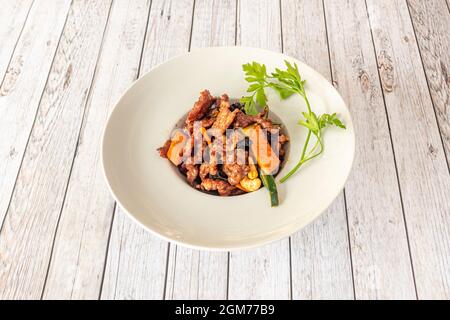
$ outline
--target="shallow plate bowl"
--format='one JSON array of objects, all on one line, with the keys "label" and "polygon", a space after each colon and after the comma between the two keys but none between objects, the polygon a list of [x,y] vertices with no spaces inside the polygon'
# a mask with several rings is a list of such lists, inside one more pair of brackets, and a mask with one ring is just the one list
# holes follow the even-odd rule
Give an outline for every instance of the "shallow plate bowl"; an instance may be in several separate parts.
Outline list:
[{"label": "shallow plate bowl", "polygon": [[[135,82],[119,100],[110,116],[104,132],[102,147],[102,160],[104,172],[108,185],[115,199],[130,217],[149,231],[167,240],[193,248],[225,250],[253,247],[283,238],[304,227],[320,215],[332,202],[343,188],[351,168],[355,149],[354,130],[349,112],[343,100],[333,86],[321,75],[300,61],[281,54],[260,49],[237,47],[220,47],[194,50],[190,53],[173,59],[155,68]],[[306,165],[296,174],[279,186],[280,205],[274,209],[270,205],[268,192],[263,188],[255,192],[235,197],[221,197],[205,194],[194,189],[181,179],[176,169],[165,159],[160,158],[156,149],[162,145],[179,119],[183,117],[197,99],[200,91],[207,88],[215,95],[226,93],[231,97],[240,97],[245,94],[247,86],[242,70],[242,64],[253,61],[266,64],[268,70],[284,66],[284,59],[297,63],[301,74],[306,81],[306,90],[313,109],[317,113],[337,113],[347,126],[346,130],[335,128],[327,129],[324,136],[325,150],[323,154]],[[307,131],[296,123],[306,107],[301,98],[297,96],[281,101],[275,92],[268,92],[270,109],[283,121],[291,140],[289,156],[278,178],[282,177],[298,161]]]}]

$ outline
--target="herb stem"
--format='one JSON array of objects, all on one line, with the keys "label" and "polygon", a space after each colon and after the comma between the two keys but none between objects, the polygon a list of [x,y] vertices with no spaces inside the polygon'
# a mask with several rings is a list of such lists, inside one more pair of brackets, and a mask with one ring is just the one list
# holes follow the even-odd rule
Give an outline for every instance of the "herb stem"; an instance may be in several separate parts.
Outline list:
[{"label": "herb stem", "polygon": [[321,143],[320,139],[318,138],[315,144],[311,150],[310,150],[309,154],[312,154],[315,149],[316,149],[319,144],[320,143]]},{"label": "herb stem", "polygon": [[311,115],[312,112],[310,104],[306,96],[305,90],[304,92],[303,90],[303,94],[302,94],[306,103],[308,110],[308,111]]},{"label": "herb stem", "polygon": [[312,132],[313,131],[309,130],[305,141],[301,156],[301,160],[303,160],[306,153],[307,147],[309,143],[309,142]]},{"label": "herb stem", "polygon": [[284,182],[292,175],[298,170],[303,163],[303,159],[304,159],[311,135],[312,131],[310,130],[309,130],[305,141],[301,156],[300,160],[295,167],[284,176],[280,181],[282,183]]},{"label": "herb stem", "polygon": [[324,148],[323,147],[323,143],[320,139],[319,142],[320,140],[320,144],[321,148],[320,151],[316,153],[311,156],[309,156],[305,159],[303,159],[303,163],[308,161],[318,156],[322,153]]},{"label": "herb stem", "polygon": [[[309,130],[305,141],[300,160],[295,167],[288,172],[280,181],[282,183],[284,182],[300,168],[303,163],[307,161],[304,161],[306,152],[310,139],[312,132],[313,131]],[[303,97],[307,107],[309,115],[310,114],[312,113],[311,107],[309,101],[306,96],[306,94],[304,90],[303,89],[301,93],[300,91],[300,95]],[[320,142],[320,138],[318,136],[318,140],[312,149],[311,148],[310,154],[314,151],[317,146],[317,143]],[[310,158],[307,159],[309,160]]]}]

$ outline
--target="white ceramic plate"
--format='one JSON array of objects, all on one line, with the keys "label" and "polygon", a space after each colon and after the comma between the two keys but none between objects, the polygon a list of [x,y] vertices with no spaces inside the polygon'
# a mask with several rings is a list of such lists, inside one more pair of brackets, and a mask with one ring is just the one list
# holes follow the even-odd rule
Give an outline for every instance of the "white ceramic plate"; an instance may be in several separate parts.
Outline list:
[{"label": "white ceramic plate", "polygon": [[[332,202],[342,189],[351,169],[355,147],[354,130],[349,112],[342,98],[327,80],[311,68],[297,60],[281,54],[260,49],[237,47],[217,47],[197,50],[169,61],[157,67],[138,80],[129,88],[118,102],[109,118],[104,134],[102,146],[102,157],[104,172],[111,191],[117,201],[131,217],[149,231],[167,240],[193,248],[227,250],[257,246],[283,238],[304,227],[320,215]],[[328,128],[324,136],[325,150],[321,156],[312,161],[279,187],[280,205],[274,209],[270,205],[268,193],[264,188],[252,193],[231,197],[218,197],[197,191],[181,179],[176,169],[165,159],[160,158],[156,150],[168,138],[175,125],[190,109],[198,97],[200,91],[206,88],[214,95],[226,93],[231,97],[240,97],[245,94],[247,86],[242,70],[242,64],[253,61],[263,63],[271,70],[276,67],[284,67],[284,59],[297,63],[303,78],[307,80],[306,89],[313,110],[317,112],[337,113],[343,120],[348,129]],[[298,161],[307,131],[297,124],[300,114],[306,108],[300,96],[281,101],[274,91],[268,95],[270,108],[284,122],[291,140],[289,157],[278,178],[282,177]]]}]

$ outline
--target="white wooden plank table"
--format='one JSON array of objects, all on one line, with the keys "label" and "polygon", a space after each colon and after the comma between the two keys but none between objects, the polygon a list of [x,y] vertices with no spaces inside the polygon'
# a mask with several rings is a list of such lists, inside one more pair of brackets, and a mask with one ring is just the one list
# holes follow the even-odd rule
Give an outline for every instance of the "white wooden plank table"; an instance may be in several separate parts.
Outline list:
[{"label": "white wooden plank table", "polygon": [[[447,0],[91,0],[19,1],[0,0],[0,299],[381,299],[450,299],[450,8]],[[104,125],[114,102],[133,81],[156,65],[172,57],[201,46],[245,45],[284,52],[309,64],[333,83],[349,106],[354,122],[357,142],[355,163],[345,189],[325,213],[313,223],[290,237],[257,249],[223,253],[196,251],[165,242],[149,234],[128,219],[110,196],[101,173],[99,146]]]}]

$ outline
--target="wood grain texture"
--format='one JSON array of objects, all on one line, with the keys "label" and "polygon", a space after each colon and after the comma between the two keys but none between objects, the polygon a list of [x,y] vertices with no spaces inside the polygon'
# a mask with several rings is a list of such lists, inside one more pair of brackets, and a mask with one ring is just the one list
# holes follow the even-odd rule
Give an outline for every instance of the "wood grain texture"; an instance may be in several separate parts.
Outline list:
[{"label": "wood grain texture", "polygon": [[359,0],[343,1],[325,0],[325,8],[334,84],[347,103],[352,115],[356,136],[356,151],[352,172],[346,184],[346,196],[355,290],[356,299],[415,299],[415,290],[400,196],[397,180],[395,165],[382,93],[380,88],[377,67],[366,8],[364,2]]},{"label": "wood grain texture", "polygon": [[164,293],[167,254],[168,246],[167,242],[158,239],[150,234],[128,218],[121,208],[117,208],[115,215],[110,242],[104,279],[101,295],[102,299],[106,300],[119,299],[117,300],[146,299],[163,299]]},{"label": "wood grain texture", "polygon": [[[216,253],[189,249],[179,246],[172,245],[170,249],[165,299],[227,299],[228,272],[228,253]],[[209,46],[225,46],[235,44],[236,0],[216,1],[196,0],[195,6],[191,39],[191,48],[195,48]],[[215,94],[222,94],[218,92]]]},{"label": "wood grain texture", "polygon": [[273,0],[264,0],[260,1],[252,0],[238,0],[237,33],[236,45],[247,46],[252,46],[281,52],[282,48],[281,40],[281,25],[280,6],[279,1]]},{"label": "wood grain texture", "polygon": [[[354,299],[351,260],[349,246],[346,213],[344,197],[341,193],[327,211],[309,226],[295,234],[291,237],[292,277],[293,299]],[[283,0],[281,9],[284,53],[305,62],[331,81],[330,64],[329,59],[326,28],[322,1],[311,1]]]},{"label": "wood grain texture", "polygon": [[[0,226],[3,221],[9,204],[17,175],[30,132],[48,75],[58,43],[66,18],[70,4],[70,0],[46,3],[37,2],[32,8],[17,44],[0,88],[0,218]],[[41,31],[36,34],[36,30]]]},{"label": "wood grain texture", "polygon": [[191,39],[191,49],[198,47],[219,46],[230,46],[235,44],[236,20],[236,8],[237,0],[196,0],[195,7]]},{"label": "wood grain texture", "polygon": [[14,1],[2,0],[0,3],[0,37],[1,41],[0,52],[0,79],[2,79],[5,73],[17,43],[22,31],[33,2],[32,0]]},{"label": "wood grain texture", "polygon": [[227,299],[227,285],[228,257],[227,253],[202,251],[195,250],[173,245],[170,251],[165,299]]},{"label": "wood grain texture", "polygon": [[441,0],[420,1],[416,0],[410,0],[408,3],[417,41],[419,46],[422,61],[427,78],[430,92],[433,101],[444,146],[444,149],[447,154],[447,163],[450,168],[450,38],[449,34],[450,26],[450,13],[445,2]]},{"label": "wood grain texture", "polygon": [[0,237],[0,254],[2,258],[2,268],[0,272],[0,283],[5,284],[0,292],[1,298],[40,298],[41,296],[50,258],[53,240],[70,172],[79,130],[101,43],[110,5],[109,1],[88,2],[82,1],[74,1],[70,9],[67,23],[62,36],[39,107],[36,119],[24,157]]},{"label": "wood grain texture", "polygon": [[[230,256],[229,277],[229,299],[291,299],[290,274],[290,262],[289,239],[287,238],[280,241],[256,249],[232,252]],[[238,4],[238,20],[237,45],[260,47],[277,51],[281,51],[281,26],[279,1],[266,0],[260,1],[241,0]]]},{"label": "wood grain texture", "polygon": [[389,118],[401,189],[410,243],[418,296],[423,299],[450,299],[450,177],[434,112],[417,46],[411,21],[409,17],[406,1],[389,1],[381,3],[374,1],[367,1],[368,11],[370,19],[386,106]]},{"label": "wood grain texture", "polygon": [[[168,243],[152,235],[125,216],[119,208],[116,213],[113,225],[102,293],[102,299],[160,299],[164,298],[165,281],[168,250]],[[148,71],[154,66],[172,57],[188,51],[189,46],[193,7],[193,0],[172,1],[152,0],[149,21],[142,60],[140,75]]]},{"label": "wood grain texture", "polygon": [[114,202],[106,185],[102,172],[100,154],[101,137],[108,116],[115,102],[130,84],[137,78],[150,4],[148,0],[121,0],[113,3],[97,68],[97,72],[92,87],[83,124],[63,209],[61,215],[44,294],[44,299],[95,299],[99,296],[114,208]]}]

